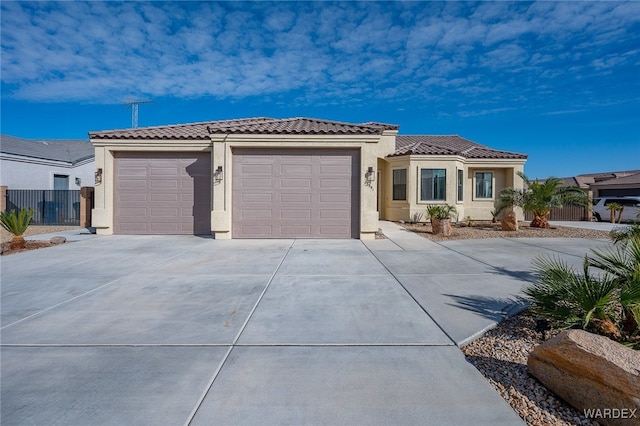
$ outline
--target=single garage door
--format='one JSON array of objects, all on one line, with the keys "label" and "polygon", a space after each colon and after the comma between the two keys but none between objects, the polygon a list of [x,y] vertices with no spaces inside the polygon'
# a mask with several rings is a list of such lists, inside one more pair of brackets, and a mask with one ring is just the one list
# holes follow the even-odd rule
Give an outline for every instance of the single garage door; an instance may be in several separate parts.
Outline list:
[{"label": "single garage door", "polygon": [[211,234],[210,220],[211,169],[210,152],[173,153],[126,153],[122,152],[115,155],[114,231],[119,234]]},{"label": "single garage door", "polygon": [[232,237],[240,238],[359,238],[359,151],[338,149],[237,149],[233,151],[232,212],[233,221]]}]

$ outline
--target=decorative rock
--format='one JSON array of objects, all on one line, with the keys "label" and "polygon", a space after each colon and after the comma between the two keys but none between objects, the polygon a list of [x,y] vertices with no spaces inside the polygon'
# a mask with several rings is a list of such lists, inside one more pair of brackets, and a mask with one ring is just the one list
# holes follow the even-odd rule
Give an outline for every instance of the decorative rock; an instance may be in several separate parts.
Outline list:
[{"label": "decorative rock", "polygon": [[501,220],[502,230],[505,231],[518,231],[518,224],[517,217],[515,212],[511,211],[512,212],[507,213],[505,217]]},{"label": "decorative rock", "polygon": [[605,337],[589,333],[582,330],[566,330],[535,348],[529,356],[527,363],[530,373],[548,388],[588,417],[606,425],[619,425],[640,424],[640,352],[626,347]]},{"label": "decorative rock", "polygon": [[61,236],[55,236],[51,238],[50,242],[53,244],[61,244],[66,242],[67,241],[65,237]]}]

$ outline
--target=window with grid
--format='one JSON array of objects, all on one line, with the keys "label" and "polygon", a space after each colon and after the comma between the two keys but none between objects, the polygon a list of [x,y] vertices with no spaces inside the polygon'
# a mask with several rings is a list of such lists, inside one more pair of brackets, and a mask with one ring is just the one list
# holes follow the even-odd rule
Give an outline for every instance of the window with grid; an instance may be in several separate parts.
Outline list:
[{"label": "window with grid", "polygon": [[457,173],[457,201],[459,202],[463,201],[463,192],[464,188],[463,183],[464,175],[464,171],[458,168]]}]

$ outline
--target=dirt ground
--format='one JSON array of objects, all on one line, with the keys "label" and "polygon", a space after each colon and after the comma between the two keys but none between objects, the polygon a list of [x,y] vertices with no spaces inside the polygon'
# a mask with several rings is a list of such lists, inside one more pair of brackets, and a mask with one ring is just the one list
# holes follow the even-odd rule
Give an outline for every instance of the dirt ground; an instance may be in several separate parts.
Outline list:
[{"label": "dirt ground", "polygon": [[[9,243],[13,235],[3,228],[0,228],[0,242],[3,256],[14,253],[48,247],[55,245],[48,240],[48,239],[40,241],[27,241],[24,249],[16,250],[12,250]],[[53,233],[62,231],[66,231],[74,229],[81,229],[77,226],[42,226],[33,225],[28,227],[24,235],[25,236]]]}]

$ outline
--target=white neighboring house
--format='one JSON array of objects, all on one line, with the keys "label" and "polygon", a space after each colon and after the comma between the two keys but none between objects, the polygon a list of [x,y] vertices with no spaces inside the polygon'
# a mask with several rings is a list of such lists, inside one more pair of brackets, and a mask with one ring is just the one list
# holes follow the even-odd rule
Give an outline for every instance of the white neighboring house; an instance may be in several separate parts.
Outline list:
[{"label": "white neighboring house", "polygon": [[94,186],[94,148],[89,140],[62,140],[26,139],[5,135],[0,135],[0,186],[6,186],[10,189],[67,190],[78,190],[83,186]]}]

